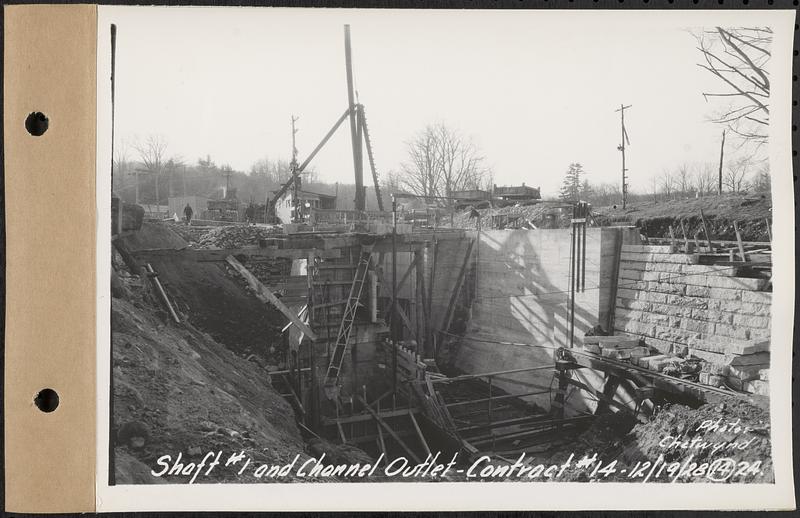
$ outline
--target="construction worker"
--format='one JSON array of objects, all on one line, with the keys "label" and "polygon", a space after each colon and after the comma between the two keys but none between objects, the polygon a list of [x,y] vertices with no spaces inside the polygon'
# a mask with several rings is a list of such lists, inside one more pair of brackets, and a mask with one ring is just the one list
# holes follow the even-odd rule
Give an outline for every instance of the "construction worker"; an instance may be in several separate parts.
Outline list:
[{"label": "construction worker", "polygon": [[187,203],[184,209],[184,214],[186,221],[187,226],[191,224],[191,220],[193,215],[193,210],[189,203]]}]

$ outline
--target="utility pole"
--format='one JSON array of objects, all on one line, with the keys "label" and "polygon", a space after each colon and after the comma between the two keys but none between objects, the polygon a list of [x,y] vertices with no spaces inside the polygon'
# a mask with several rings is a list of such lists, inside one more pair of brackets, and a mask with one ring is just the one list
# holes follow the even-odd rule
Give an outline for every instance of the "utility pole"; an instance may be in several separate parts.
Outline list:
[{"label": "utility pole", "polygon": [[297,170],[297,159],[298,151],[296,147],[296,135],[298,131],[296,128],[296,123],[300,118],[293,115],[291,116],[292,132],[292,171]]},{"label": "utility pole", "polygon": [[290,172],[293,183],[292,193],[292,197],[294,209],[292,217],[293,222],[301,223],[300,211],[301,209],[299,198],[300,184],[300,180],[298,172],[298,167],[297,156],[298,152],[296,146],[296,132],[297,134],[296,123],[300,118],[293,115],[291,116],[292,134],[292,159],[290,165]]},{"label": "utility pole", "polygon": [[361,158],[361,146],[360,133],[358,127],[360,119],[357,115],[357,106],[355,100],[353,81],[352,61],[350,37],[350,25],[344,25],[347,88],[353,159],[354,161],[355,182],[356,186],[355,201],[355,210],[362,213],[365,209],[365,199],[363,185],[363,164]]},{"label": "utility pole", "polygon": [[722,195],[723,187],[723,162],[724,152],[725,134],[725,130],[722,131],[722,136],[720,152],[720,157],[718,177],[718,194]]},{"label": "utility pole", "polygon": [[621,116],[621,143],[617,149],[621,151],[622,159],[622,206],[625,210],[627,202],[627,190],[626,171],[627,173],[625,158],[625,149],[626,143],[630,145],[624,122],[624,111],[633,105],[626,105],[621,104],[619,109],[615,110],[616,112],[620,112]]}]

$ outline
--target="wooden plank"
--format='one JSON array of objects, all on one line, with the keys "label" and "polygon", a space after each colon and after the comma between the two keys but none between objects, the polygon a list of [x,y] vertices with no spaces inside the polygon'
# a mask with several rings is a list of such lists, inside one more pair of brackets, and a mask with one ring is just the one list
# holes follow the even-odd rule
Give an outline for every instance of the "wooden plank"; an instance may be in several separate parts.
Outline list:
[{"label": "wooden plank", "polygon": [[421,256],[419,253],[415,253],[415,258],[409,265],[407,269],[404,273],[397,285],[397,292],[399,293],[401,289],[410,276],[410,275],[415,268],[419,261]]},{"label": "wooden plank", "polygon": [[553,369],[554,367],[553,363],[548,365],[515,369],[500,371],[485,373],[463,375],[447,378],[438,378],[427,380],[426,381],[430,383],[463,381],[464,380],[479,378],[509,374],[542,370]]},{"label": "wooden plank", "polygon": [[464,281],[465,275],[474,244],[474,241],[470,240],[467,247],[463,262],[458,274],[456,283],[446,310],[441,330],[446,332],[449,328],[455,309],[455,305],[460,294]]},{"label": "wooden plank", "polygon": [[[210,262],[225,261],[229,255],[262,258],[272,258],[305,259],[313,249],[279,249],[255,247],[251,248],[221,249],[194,249],[184,248],[178,249],[168,248],[135,250],[130,253],[135,257],[147,261],[153,258],[178,257],[184,260],[203,262]],[[319,257],[327,259],[341,258],[341,249],[315,250],[315,254]]]},{"label": "wooden plank", "polygon": [[[323,417],[322,420],[323,424],[329,425],[337,421],[345,424],[369,421],[373,419],[372,415],[364,413],[344,417],[340,417],[337,419]],[[402,408],[402,409],[383,411],[377,414],[383,418],[390,418],[404,416],[411,412],[417,412],[417,409]]]},{"label": "wooden plank", "polygon": [[149,274],[159,293],[170,314],[176,323],[180,325],[181,321],[174,309],[156,273],[150,263],[147,262],[146,269]]},{"label": "wooden plank", "polygon": [[414,413],[409,413],[409,416],[417,433],[421,443],[425,450],[428,455],[431,455],[432,453],[429,447],[413,414]]},{"label": "wooden plank", "polygon": [[372,416],[392,437],[410,456],[415,462],[420,463],[421,461],[417,456],[384,420],[373,410],[369,406],[359,395],[355,397],[363,404],[365,408]]},{"label": "wooden plank", "polygon": [[381,452],[383,453],[384,457],[388,459],[388,455],[383,434],[382,428],[379,423],[376,423],[376,426],[378,438],[378,443],[380,447]]},{"label": "wooden plank", "polygon": [[298,316],[287,307],[243,265],[234,257],[230,255],[225,260],[247,281],[249,286],[254,290],[257,298],[265,303],[270,303],[280,311],[292,322],[308,337],[312,340],[316,340],[317,336]]},{"label": "wooden plank", "polygon": [[403,309],[401,305],[397,305],[396,310],[397,314],[400,316],[402,321],[406,327],[410,332],[412,336],[419,346],[421,345],[420,341],[417,335],[413,325],[409,318]]}]

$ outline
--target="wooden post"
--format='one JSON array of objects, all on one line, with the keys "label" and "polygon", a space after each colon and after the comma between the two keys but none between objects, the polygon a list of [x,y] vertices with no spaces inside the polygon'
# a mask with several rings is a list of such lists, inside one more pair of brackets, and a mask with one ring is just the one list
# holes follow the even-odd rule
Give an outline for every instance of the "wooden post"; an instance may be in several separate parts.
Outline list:
[{"label": "wooden post", "polygon": [[703,229],[705,234],[709,252],[713,252],[713,248],[711,240],[711,236],[708,230],[707,223],[703,212],[700,208],[700,213]]},{"label": "wooden post", "polygon": [[676,251],[676,241],[672,225],[670,225],[669,228],[669,232],[671,241],[671,245],[673,253]]},{"label": "wooden post", "polygon": [[685,248],[684,253],[689,253],[689,242],[687,233],[685,228],[683,219],[680,219],[680,224],[684,240],[684,244]]},{"label": "wooden post", "polygon": [[743,262],[747,262],[747,257],[745,253],[740,231],[739,230],[737,221],[734,220],[733,223],[740,255]]}]

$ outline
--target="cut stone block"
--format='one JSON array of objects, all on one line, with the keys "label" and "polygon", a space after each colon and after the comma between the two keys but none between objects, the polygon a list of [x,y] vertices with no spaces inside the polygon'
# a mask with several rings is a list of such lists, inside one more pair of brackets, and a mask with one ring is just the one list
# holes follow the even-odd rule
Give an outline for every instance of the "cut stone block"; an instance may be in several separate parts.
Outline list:
[{"label": "cut stone block", "polygon": [[723,376],[714,374],[707,372],[701,372],[699,376],[699,381],[701,384],[708,385],[714,387],[719,387],[723,386],[725,380]]},{"label": "cut stone block", "polygon": [[680,359],[674,356],[670,355],[665,355],[663,358],[652,360],[648,362],[648,369],[654,371],[659,372],[663,371],[666,366],[676,362],[680,362]]},{"label": "cut stone block", "polygon": [[747,381],[751,380],[758,379],[759,375],[759,372],[763,369],[763,365],[744,365],[740,366],[731,366],[728,375],[730,377],[735,377],[740,379],[743,381]]},{"label": "cut stone block", "polygon": [[758,365],[765,366],[770,366],[770,354],[767,352],[761,352],[757,353],[744,355],[734,355],[729,364],[733,366]]},{"label": "cut stone block", "polygon": [[597,344],[589,343],[584,343],[583,348],[587,351],[596,354],[601,354],[601,349]]},{"label": "cut stone block", "polygon": [[742,300],[743,293],[748,293],[747,291],[743,291],[738,289],[729,289],[723,288],[709,287],[707,296],[713,299],[721,300],[726,301],[737,301]]},{"label": "cut stone block", "polygon": [[736,290],[758,291],[763,289],[767,279],[730,277],[712,276],[706,276],[703,280],[708,287],[713,288],[720,288]]},{"label": "cut stone block", "polygon": [[769,328],[771,323],[771,318],[762,316],[757,316],[737,314],[733,316],[732,323],[735,325],[756,328]]},{"label": "cut stone block", "polygon": [[745,341],[729,339],[720,339],[720,337],[712,337],[708,339],[692,339],[687,343],[690,348],[721,354],[744,355],[769,351],[770,345],[770,341]]},{"label": "cut stone block", "polygon": [[601,353],[604,358],[619,360],[631,358],[628,351],[623,349],[603,348]]},{"label": "cut stone block", "polygon": [[712,375],[725,376],[729,375],[730,369],[730,365],[713,362],[704,362],[702,365],[702,372],[707,373]]},{"label": "cut stone block", "polygon": [[714,332],[717,335],[721,335],[723,336],[740,340],[750,340],[750,330],[746,328],[723,324],[716,324]]},{"label": "cut stone block", "polygon": [[611,347],[621,348],[630,347],[635,347],[639,345],[640,338],[636,336],[620,335],[615,335],[611,336],[584,336],[583,340],[585,344],[600,344],[602,348]]},{"label": "cut stone block", "polygon": [[732,388],[736,390],[743,391],[745,382],[735,377],[729,376],[725,378],[726,384]]},{"label": "cut stone block", "polygon": [[708,298],[710,294],[710,288],[703,286],[687,285],[685,291],[685,296],[689,297]]},{"label": "cut stone block", "polygon": [[744,390],[751,393],[764,396],[769,396],[769,382],[762,380],[754,380],[752,381],[748,381],[744,383]]},{"label": "cut stone block", "polygon": [[746,292],[748,291],[742,293],[741,298],[742,302],[761,304],[766,304],[771,305],[772,299],[772,292],[755,291]]},{"label": "cut stone block", "polygon": [[645,253],[664,253],[669,254],[675,252],[675,248],[671,245],[630,245],[622,244],[622,252]]},{"label": "cut stone block", "polygon": [[700,261],[697,255],[685,254],[653,253],[644,253],[628,252],[622,251],[620,258],[622,261],[645,262],[670,263],[685,264],[696,264]]},{"label": "cut stone block", "polygon": [[658,361],[668,357],[668,355],[660,354],[661,355],[656,355],[638,358],[638,365],[643,368],[650,369],[650,363]]},{"label": "cut stone block", "polygon": [[770,356],[768,352],[761,352],[753,354],[744,355],[722,354],[690,348],[689,354],[709,362],[735,366],[754,365],[758,365],[762,367],[769,367],[770,363]]}]

